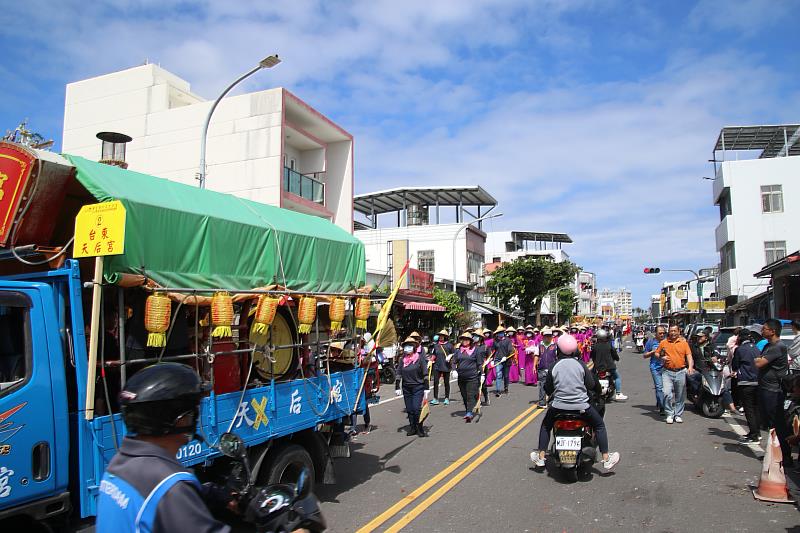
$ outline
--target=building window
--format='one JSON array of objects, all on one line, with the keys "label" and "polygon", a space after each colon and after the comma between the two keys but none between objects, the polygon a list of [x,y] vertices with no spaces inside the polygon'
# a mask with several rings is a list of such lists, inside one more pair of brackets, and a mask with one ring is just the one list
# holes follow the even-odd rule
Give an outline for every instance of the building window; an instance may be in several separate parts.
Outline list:
[{"label": "building window", "polygon": [[766,213],[783,212],[782,185],[767,185],[761,187],[762,212]]},{"label": "building window", "polygon": [[435,267],[434,250],[422,250],[418,252],[418,269],[425,272],[431,273],[435,273]]},{"label": "building window", "polygon": [[467,262],[468,282],[479,284],[479,286],[483,286],[483,278],[482,278],[484,262],[484,257],[473,252],[467,251]]},{"label": "building window", "polygon": [[786,241],[767,241],[764,243],[766,264],[770,264],[783,258],[786,256]]},{"label": "building window", "polygon": [[720,222],[727,216],[732,214],[732,210],[730,194],[730,191],[727,187],[720,196],[719,200]]},{"label": "building window", "polygon": [[732,241],[725,244],[720,250],[720,255],[721,271],[726,272],[732,269],[736,268],[735,252],[734,247],[734,242]]}]

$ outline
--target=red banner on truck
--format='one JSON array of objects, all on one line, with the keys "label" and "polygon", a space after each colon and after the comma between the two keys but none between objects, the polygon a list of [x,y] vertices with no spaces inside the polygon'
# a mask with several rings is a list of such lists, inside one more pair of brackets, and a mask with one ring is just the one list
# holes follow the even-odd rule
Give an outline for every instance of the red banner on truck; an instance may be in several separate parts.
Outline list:
[{"label": "red banner on truck", "polygon": [[31,154],[10,144],[3,143],[0,147],[0,246],[6,246],[10,236],[16,214],[20,206],[23,194],[27,186],[35,159]]}]

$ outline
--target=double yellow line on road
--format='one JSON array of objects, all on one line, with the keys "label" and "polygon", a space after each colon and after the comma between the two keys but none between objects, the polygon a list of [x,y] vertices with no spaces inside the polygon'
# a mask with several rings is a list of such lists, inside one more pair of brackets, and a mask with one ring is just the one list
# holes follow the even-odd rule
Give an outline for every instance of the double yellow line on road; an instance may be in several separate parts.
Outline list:
[{"label": "double yellow line on road", "polygon": [[[500,429],[450,465],[358,530],[356,533],[370,533],[392,518],[442,480],[455,471],[483,450],[488,447],[476,460],[454,476],[389,528],[385,532],[396,532],[413,520],[466,477],[470,473],[487,460],[491,455],[528,425],[542,412],[534,405],[524,411]],[[510,429],[509,433],[502,435]]]}]

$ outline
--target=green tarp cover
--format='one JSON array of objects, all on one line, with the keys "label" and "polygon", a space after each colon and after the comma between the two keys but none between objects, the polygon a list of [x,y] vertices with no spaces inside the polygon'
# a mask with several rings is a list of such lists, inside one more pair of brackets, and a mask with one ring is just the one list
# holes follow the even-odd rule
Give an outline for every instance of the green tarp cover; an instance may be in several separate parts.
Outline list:
[{"label": "green tarp cover", "polygon": [[126,209],[125,255],[106,257],[105,275],[111,282],[120,273],[144,274],[165,287],[243,290],[276,283],[285,284],[292,290],[315,292],[344,292],[364,285],[366,280],[364,246],[357,238],[327,220],[239,198],[235,196],[206,190],[95,162],[76,156],[65,155],[76,168],[78,181],[99,201],[120,200]]}]

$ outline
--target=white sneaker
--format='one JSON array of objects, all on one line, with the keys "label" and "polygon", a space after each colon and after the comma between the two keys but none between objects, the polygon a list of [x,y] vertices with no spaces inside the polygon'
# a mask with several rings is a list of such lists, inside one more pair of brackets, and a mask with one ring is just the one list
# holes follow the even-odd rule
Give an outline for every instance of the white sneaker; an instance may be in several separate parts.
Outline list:
[{"label": "white sneaker", "polygon": [[530,457],[532,461],[536,467],[544,467],[546,463],[545,459],[540,457],[539,453],[538,451],[535,451],[531,452]]},{"label": "white sneaker", "polygon": [[610,470],[619,462],[620,458],[620,454],[617,452],[610,452],[607,460],[601,462],[605,470]]},{"label": "white sneaker", "polygon": [[674,420],[674,417],[672,416],[667,416],[666,421],[667,424],[673,424]]},{"label": "white sneaker", "polygon": [[615,396],[615,400],[627,400],[628,398],[628,396],[620,392],[617,392]]},{"label": "white sneaker", "polygon": [[677,416],[673,419],[678,423],[682,423],[683,421],[681,417],[679,416]]}]

